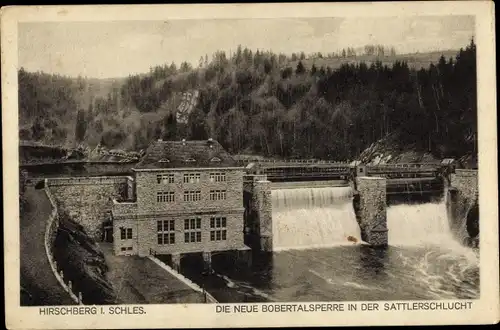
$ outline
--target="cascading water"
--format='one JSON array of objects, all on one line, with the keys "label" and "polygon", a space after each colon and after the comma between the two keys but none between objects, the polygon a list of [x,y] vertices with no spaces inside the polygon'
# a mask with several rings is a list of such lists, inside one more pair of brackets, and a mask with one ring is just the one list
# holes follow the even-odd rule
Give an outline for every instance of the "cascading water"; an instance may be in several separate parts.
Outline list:
[{"label": "cascading water", "polygon": [[272,191],[273,225],[273,247],[275,251],[283,250],[317,248],[346,244],[354,244],[354,241],[361,242],[360,233],[352,204],[352,191],[350,187],[327,187],[321,188],[281,189]]},{"label": "cascading water", "polygon": [[[399,255],[403,262],[406,262],[414,268],[415,274],[421,282],[427,285],[430,292],[438,298],[456,298],[457,296],[474,298],[479,295],[479,251],[465,246],[460,243],[464,239],[452,233],[447,215],[445,202],[414,205],[400,205],[390,206],[387,210],[387,217],[389,233],[389,245],[399,247],[417,249],[423,251],[422,257],[417,260],[407,258],[404,254]],[[459,219],[458,227],[463,229],[466,225],[466,219]],[[465,236],[465,230],[457,231]]]},{"label": "cascading water", "polygon": [[[360,233],[352,204],[352,192],[349,187],[330,187],[324,188],[278,189],[272,191],[273,223],[273,248],[280,251],[272,254],[261,254],[249,268],[228,267],[223,260],[218,262],[214,255],[213,266],[217,272],[214,280],[209,285],[210,291],[220,302],[311,301],[338,301],[460,299],[475,299],[479,297],[479,251],[461,245],[460,233],[464,233],[466,216],[454,220],[450,229],[445,203],[434,203],[388,206],[387,213],[389,236],[389,247],[385,249],[374,249],[359,243]],[[359,242],[353,246],[348,240],[349,236],[357,238]]]}]

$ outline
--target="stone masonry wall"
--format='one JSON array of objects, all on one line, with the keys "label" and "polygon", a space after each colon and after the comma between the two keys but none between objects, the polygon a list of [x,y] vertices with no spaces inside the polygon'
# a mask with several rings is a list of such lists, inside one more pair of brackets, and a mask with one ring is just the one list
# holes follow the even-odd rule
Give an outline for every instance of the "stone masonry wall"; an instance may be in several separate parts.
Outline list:
[{"label": "stone masonry wall", "polygon": [[[192,170],[175,170],[136,172],[136,190],[138,210],[139,214],[156,212],[160,213],[169,212],[192,212],[198,210],[226,210],[239,209],[243,208],[243,170],[232,170],[216,169],[206,170],[194,169]],[[157,203],[157,192],[162,191],[168,192],[171,191],[175,192],[175,202]],[[201,191],[201,201],[194,201],[184,202],[184,192],[189,190],[196,191]],[[226,190],[226,200],[213,201],[209,199],[210,194],[210,190]],[[200,179],[199,183],[183,183],[183,175],[186,173],[200,173]],[[224,172],[226,175],[226,182],[210,182],[210,173],[214,172]],[[174,183],[157,183],[157,174],[174,174]]]},{"label": "stone masonry wall", "polygon": [[[206,251],[216,251],[235,250],[244,248],[243,219],[243,210],[232,213],[222,212],[215,214],[209,214],[178,216],[164,216],[145,219],[140,219],[135,222],[128,220],[115,220],[114,228],[114,232],[116,243],[116,248],[115,253],[119,254],[123,253],[118,246],[125,244],[132,246],[139,256],[145,256],[150,255],[152,251],[157,254],[163,254],[186,253]],[[157,221],[162,220],[175,220],[175,244],[158,244],[157,237]],[[184,243],[184,220],[196,217],[201,218],[201,242]],[[227,233],[225,241],[210,241],[210,217],[221,216],[226,217],[226,229]],[[138,230],[133,230],[133,240],[120,241],[119,226],[129,226],[133,229],[135,225]]]},{"label": "stone masonry wall", "polygon": [[[477,246],[479,239],[478,235],[479,229],[479,218],[478,211],[479,207],[477,170],[456,169],[450,176],[450,189],[448,189],[446,203],[450,228],[452,232],[458,240],[468,245]],[[474,214],[469,214],[472,213],[477,212]]]},{"label": "stone masonry wall", "polygon": [[[114,216],[113,227],[115,240],[114,248],[116,254],[137,254],[144,256],[154,253],[162,254],[185,253],[206,251],[220,251],[244,248],[243,191],[243,170],[227,169],[167,169],[163,171],[137,171],[135,176],[136,194],[136,202],[129,205],[122,203],[114,207],[113,212]],[[184,219],[201,218],[201,224],[202,242],[184,243]],[[158,244],[157,237],[158,233],[157,222],[163,220],[175,220],[175,244]],[[210,241],[210,217],[226,217],[226,227],[227,237],[225,241]],[[174,192],[175,200],[171,202],[157,202],[157,192]],[[201,201],[184,201],[184,191],[201,191]],[[226,190],[226,200],[210,200],[210,190]],[[120,227],[133,228],[133,239],[120,240]],[[184,174],[196,173],[200,174],[199,182],[191,183],[184,183]],[[210,173],[225,173],[226,180],[221,182],[211,182]],[[158,183],[157,175],[173,174],[173,183],[165,182]],[[131,247],[132,250],[121,251],[123,247]]]},{"label": "stone masonry wall", "polygon": [[356,207],[357,216],[362,234],[362,238],[371,245],[376,246],[384,246],[388,244],[386,204],[386,188],[387,182],[385,178],[373,177],[356,177],[356,184],[359,196],[358,195],[359,201]]},{"label": "stone masonry wall", "polygon": [[474,204],[478,199],[478,185],[477,170],[472,170],[456,169],[454,174],[451,174],[450,185],[458,190],[470,203]]},{"label": "stone masonry wall", "polygon": [[271,187],[271,181],[264,180],[254,182],[252,201],[253,207],[257,218],[259,222],[260,234],[260,248],[264,251],[273,251],[273,233],[272,210]]},{"label": "stone masonry wall", "polygon": [[126,197],[127,191],[127,176],[118,177],[96,177],[52,178],[47,180],[48,186],[58,205],[59,211],[67,213],[72,219],[83,226],[88,234],[95,239],[100,240],[102,236],[102,223],[106,217],[106,213],[110,211],[113,205],[112,198],[120,199]]}]

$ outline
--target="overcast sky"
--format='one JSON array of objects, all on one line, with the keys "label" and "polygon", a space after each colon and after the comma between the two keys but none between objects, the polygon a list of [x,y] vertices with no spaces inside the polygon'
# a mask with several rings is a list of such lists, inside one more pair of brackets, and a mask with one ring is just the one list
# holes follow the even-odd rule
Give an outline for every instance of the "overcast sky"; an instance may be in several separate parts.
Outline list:
[{"label": "overcast sky", "polygon": [[398,53],[409,53],[453,49],[466,46],[474,34],[474,16],[443,16],[439,17],[391,18],[341,18],[202,20],[138,21],[92,22],[67,22],[19,23],[19,65],[30,71],[42,71],[73,76],[79,75],[98,78],[121,77],[131,74],[147,72],[151,66],[174,62],[178,64],[185,60],[197,66],[200,56],[210,55],[217,50],[234,50],[240,44],[253,50],[260,49],[288,53],[303,51],[307,54],[314,52],[328,53],[347,47],[359,47],[369,44],[382,44],[395,47]]}]

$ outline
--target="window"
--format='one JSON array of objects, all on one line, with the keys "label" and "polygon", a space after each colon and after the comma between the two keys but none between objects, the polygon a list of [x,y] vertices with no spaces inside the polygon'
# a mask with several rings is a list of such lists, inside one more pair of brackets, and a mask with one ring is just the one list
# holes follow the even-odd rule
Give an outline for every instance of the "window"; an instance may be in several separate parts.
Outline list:
[{"label": "window", "polygon": [[200,201],[201,199],[201,191],[185,191],[184,194],[184,200],[185,202]]},{"label": "window", "polygon": [[192,218],[188,219],[184,219],[184,242],[186,243],[190,243],[201,242],[201,218]]},{"label": "window", "polygon": [[134,249],[130,246],[128,247],[121,247],[121,251],[130,251]]},{"label": "window", "polygon": [[213,182],[225,182],[226,180],[226,174],[224,173],[210,173],[210,181]]},{"label": "window", "polygon": [[183,182],[186,183],[198,183],[200,182],[201,174],[199,173],[190,173],[188,174],[184,174],[183,178]]},{"label": "window", "polygon": [[160,159],[159,162],[162,163],[168,163],[171,161],[169,159],[163,158],[164,159]]},{"label": "window", "polygon": [[174,174],[163,174],[161,175],[157,175],[157,182],[158,184],[162,183],[163,184],[174,183]]},{"label": "window", "polygon": [[161,245],[164,245],[175,244],[175,220],[160,220],[158,221],[157,222],[157,243]]},{"label": "window", "polygon": [[189,158],[184,161],[187,163],[196,162],[196,160],[192,158]]},{"label": "window", "polygon": [[127,228],[121,227],[120,230],[120,236],[121,240],[132,239],[132,228]]},{"label": "window", "polygon": [[225,200],[226,198],[226,190],[210,190],[210,200]]},{"label": "window", "polygon": [[175,200],[175,193],[173,192],[157,192],[157,202],[174,202]]},{"label": "window", "polygon": [[210,241],[225,241],[227,238],[227,222],[226,217],[211,217],[210,220]]},{"label": "window", "polygon": [[211,160],[211,162],[221,162],[221,159],[217,157],[213,157]]}]

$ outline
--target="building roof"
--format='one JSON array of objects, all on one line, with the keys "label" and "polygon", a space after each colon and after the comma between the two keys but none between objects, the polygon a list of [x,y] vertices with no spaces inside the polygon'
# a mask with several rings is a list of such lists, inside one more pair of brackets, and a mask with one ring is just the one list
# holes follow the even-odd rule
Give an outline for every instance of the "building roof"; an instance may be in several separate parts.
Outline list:
[{"label": "building roof", "polygon": [[165,141],[159,140],[151,143],[141,161],[134,168],[138,170],[145,169],[180,168],[210,168],[235,167],[238,165],[231,156],[216,140],[208,140],[186,141]]}]

